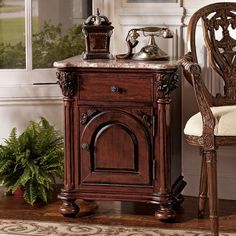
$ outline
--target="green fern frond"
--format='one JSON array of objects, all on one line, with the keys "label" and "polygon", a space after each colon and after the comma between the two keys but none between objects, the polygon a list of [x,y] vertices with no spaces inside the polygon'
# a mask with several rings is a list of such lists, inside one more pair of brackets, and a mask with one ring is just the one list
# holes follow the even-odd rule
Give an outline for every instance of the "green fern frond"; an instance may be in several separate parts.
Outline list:
[{"label": "green fern frond", "polygon": [[30,170],[31,177],[38,176],[39,170],[40,167],[36,165],[31,161],[30,160],[27,164],[27,166]]},{"label": "green fern frond", "polygon": [[53,128],[53,126],[51,126],[47,120],[43,117],[41,117],[40,122],[39,121],[40,126],[44,128],[45,129],[49,130]]},{"label": "green fern frond", "polygon": [[49,179],[44,177],[45,176],[40,175],[38,176],[37,177],[37,181],[39,185],[39,186],[43,186],[48,189],[49,189],[49,183],[51,183],[51,180],[47,180]]},{"label": "green fern frond", "polygon": [[3,183],[4,189],[4,191],[8,193],[12,193],[14,192],[13,190],[15,187],[17,180],[18,182],[19,176],[13,176],[11,173],[10,175],[6,175],[6,177]]},{"label": "green fern frond", "polygon": [[14,162],[10,159],[6,161],[5,160],[1,161],[0,162],[0,173],[5,173],[12,164],[13,166]]},{"label": "green fern frond", "polygon": [[37,199],[38,195],[38,192],[37,183],[33,182],[35,181],[30,180],[25,186],[24,195],[25,200],[30,204],[33,205]]},{"label": "green fern frond", "polygon": [[13,190],[20,186],[23,186],[24,187],[28,181],[32,178],[32,174],[30,168],[25,168],[23,173],[18,180],[15,185],[13,189]]},{"label": "green fern frond", "polygon": [[17,187],[21,185],[25,190],[24,196],[26,201],[32,204],[38,199],[40,199],[47,202],[54,188],[55,176],[59,177],[63,177],[63,138],[45,118],[41,117],[40,122],[31,121],[22,134],[18,138],[16,128],[13,128],[8,139],[5,140],[5,144],[0,146],[0,180],[3,184],[4,188],[6,192],[14,192]]},{"label": "green fern frond", "polygon": [[46,204],[48,201],[49,196],[48,191],[44,186],[40,185],[39,188],[40,192],[39,190],[40,196],[40,197]]},{"label": "green fern frond", "polygon": [[11,131],[8,139],[5,139],[5,144],[8,145],[10,146],[8,147],[12,147],[17,146],[18,142],[17,133],[17,129],[14,127]]}]

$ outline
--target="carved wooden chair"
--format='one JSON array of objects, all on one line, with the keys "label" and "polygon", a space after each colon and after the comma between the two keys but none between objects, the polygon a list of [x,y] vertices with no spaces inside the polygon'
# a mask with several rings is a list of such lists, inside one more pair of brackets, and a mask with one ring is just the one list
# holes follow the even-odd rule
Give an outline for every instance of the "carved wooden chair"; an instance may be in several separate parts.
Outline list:
[{"label": "carved wooden chair", "polygon": [[[186,54],[180,61],[183,67],[183,72],[185,77],[193,86],[198,106],[200,112],[191,117],[186,124],[184,131],[188,143],[202,148],[202,165],[200,182],[199,205],[199,217],[203,217],[206,203],[207,195],[209,199],[209,207],[211,226],[211,234],[215,236],[219,234],[217,186],[217,168],[216,151],[219,146],[236,145],[236,52],[236,41],[234,37],[236,36],[236,3],[219,2],[204,7],[198,10],[191,18],[188,27],[188,38],[191,51]],[[210,61],[211,66],[224,81],[224,89],[223,94],[212,95],[206,87],[202,77],[201,69],[198,63],[196,47],[196,33],[197,23],[202,20],[202,26],[205,43]]]}]

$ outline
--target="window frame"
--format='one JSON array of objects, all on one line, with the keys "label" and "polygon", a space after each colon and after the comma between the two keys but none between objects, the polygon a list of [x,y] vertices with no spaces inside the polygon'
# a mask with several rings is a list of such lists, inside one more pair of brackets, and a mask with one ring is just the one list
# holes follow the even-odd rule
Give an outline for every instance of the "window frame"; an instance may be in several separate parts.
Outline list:
[{"label": "window frame", "polygon": [[[19,69],[20,68],[12,69],[0,69],[0,85],[8,86],[12,86],[18,84],[25,84],[23,85],[30,84],[38,84],[36,85],[45,84],[56,83],[56,78],[55,73],[56,69],[52,67],[53,68],[38,68],[34,69],[33,67],[33,63],[32,58],[33,60],[32,49],[32,0],[24,0],[25,7],[24,12],[25,10],[24,18],[25,16],[25,60],[26,64],[25,68]],[[93,1],[92,5],[95,2]],[[1,94],[0,97],[2,97]]]}]

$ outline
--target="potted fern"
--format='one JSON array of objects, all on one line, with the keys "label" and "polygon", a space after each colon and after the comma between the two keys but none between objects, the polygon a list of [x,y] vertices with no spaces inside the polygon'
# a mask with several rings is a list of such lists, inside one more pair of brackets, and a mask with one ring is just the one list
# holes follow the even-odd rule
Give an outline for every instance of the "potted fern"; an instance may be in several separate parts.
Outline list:
[{"label": "potted fern", "polygon": [[0,146],[0,182],[4,187],[5,193],[14,193],[18,187],[19,188],[23,189],[23,196],[26,201],[32,205],[37,201],[41,201],[47,203],[51,197],[55,187],[55,177],[63,177],[63,139],[59,133],[55,129],[45,118],[41,117],[40,122],[31,121],[23,133],[18,138],[16,128],[13,128],[8,139],[6,139],[4,144]]}]

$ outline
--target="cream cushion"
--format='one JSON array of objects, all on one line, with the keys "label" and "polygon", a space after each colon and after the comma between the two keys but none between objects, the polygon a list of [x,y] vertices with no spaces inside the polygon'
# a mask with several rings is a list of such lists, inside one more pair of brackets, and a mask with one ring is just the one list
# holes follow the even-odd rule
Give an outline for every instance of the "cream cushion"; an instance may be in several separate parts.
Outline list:
[{"label": "cream cushion", "polygon": [[[215,125],[214,134],[217,136],[236,136],[236,105],[232,105],[234,106],[227,106],[211,107],[212,112],[215,118]],[[184,133],[187,135],[200,136],[202,135],[203,126],[202,119],[200,112],[194,115],[188,120],[184,129]]]}]

